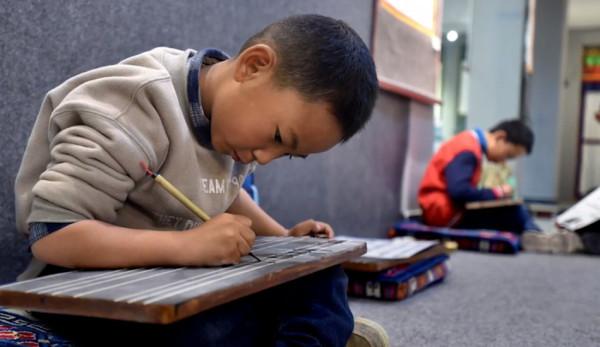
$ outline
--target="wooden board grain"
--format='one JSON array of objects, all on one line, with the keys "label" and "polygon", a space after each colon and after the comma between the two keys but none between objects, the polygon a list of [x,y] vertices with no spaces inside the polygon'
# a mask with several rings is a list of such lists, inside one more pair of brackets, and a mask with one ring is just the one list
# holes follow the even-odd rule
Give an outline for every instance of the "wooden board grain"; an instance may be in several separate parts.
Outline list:
[{"label": "wooden board grain", "polygon": [[449,254],[451,251],[441,244],[438,244],[417,254],[409,258],[403,259],[383,259],[359,257],[343,263],[344,269],[365,272],[379,272],[390,268],[396,266],[407,264],[411,264],[443,254]]},{"label": "wooden board grain", "polygon": [[472,210],[492,208],[499,208],[503,207],[514,206],[523,204],[523,199],[501,199],[499,200],[495,200],[479,201],[471,202],[466,204],[466,210]]},{"label": "wooden board grain", "polygon": [[36,311],[105,318],[151,323],[168,324],[211,308],[346,261],[366,253],[366,245],[362,242],[332,240],[306,237],[258,237],[252,251],[262,260],[258,262],[251,257],[244,257],[241,263],[233,266],[204,268],[144,268],[90,271],[71,271],[0,286],[0,305]]}]

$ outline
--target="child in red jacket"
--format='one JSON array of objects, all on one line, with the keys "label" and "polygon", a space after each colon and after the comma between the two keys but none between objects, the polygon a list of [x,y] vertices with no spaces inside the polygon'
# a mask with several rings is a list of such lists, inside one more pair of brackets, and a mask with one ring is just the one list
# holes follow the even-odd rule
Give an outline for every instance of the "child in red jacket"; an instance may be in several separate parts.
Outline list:
[{"label": "child in red jacket", "polygon": [[424,222],[429,225],[438,226],[448,226],[468,228],[492,228],[520,233],[526,230],[539,230],[523,206],[513,208],[497,209],[491,219],[487,213],[485,220],[480,221],[476,218],[464,214],[466,202],[509,198],[513,193],[511,185],[503,185],[492,188],[478,188],[484,156],[490,161],[499,163],[522,156],[531,152],[534,141],[534,135],[530,128],[519,120],[506,120],[487,131],[476,129],[462,132],[443,144],[429,163],[421,183],[418,195],[418,200],[422,210]]},{"label": "child in red jacket", "polygon": [[436,226],[444,226],[468,229],[491,229],[523,233],[522,242],[523,248],[528,251],[559,253],[570,253],[582,249],[581,240],[576,233],[565,230],[550,230],[542,232],[530,216],[524,205],[465,212],[465,206],[467,202],[510,198],[513,193],[512,187],[506,184],[492,188],[478,188],[484,155],[489,161],[499,163],[522,156],[531,152],[534,141],[534,135],[530,128],[519,120],[506,120],[487,131],[479,129],[462,132],[443,144],[428,165],[419,189],[418,200],[423,212],[423,219],[426,224]]}]

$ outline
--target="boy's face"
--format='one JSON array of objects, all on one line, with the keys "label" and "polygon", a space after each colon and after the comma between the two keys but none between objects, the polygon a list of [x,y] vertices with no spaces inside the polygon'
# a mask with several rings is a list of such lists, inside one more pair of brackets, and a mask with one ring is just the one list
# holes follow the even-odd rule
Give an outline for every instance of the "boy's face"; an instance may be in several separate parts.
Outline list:
[{"label": "boy's face", "polygon": [[227,78],[214,94],[211,109],[211,128],[212,144],[216,151],[229,155],[236,160],[245,163],[255,161],[262,165],[282,156],[306,156],[310,154],[326,151],[342,140],[342,130],[328,103],[320,101],[308,101],[298,92],[292,88],[282,88],[273,83],[273,65],[268,60],[276,58],[262,48],[257,52],[250,52],[249,57],[244,55],[248,49],[228,64],[232,72],[231,78]]},{"label": "boy's face", "polygon": [[507,160],[514,159],[521,156],[525,155],[526,151],[525,147],[521,145],[517,145],[506,140],[506,133],[501,130],[491,133],[490,139],[488,141],[488,148],[487,159],[493,162],[501,163]]}]

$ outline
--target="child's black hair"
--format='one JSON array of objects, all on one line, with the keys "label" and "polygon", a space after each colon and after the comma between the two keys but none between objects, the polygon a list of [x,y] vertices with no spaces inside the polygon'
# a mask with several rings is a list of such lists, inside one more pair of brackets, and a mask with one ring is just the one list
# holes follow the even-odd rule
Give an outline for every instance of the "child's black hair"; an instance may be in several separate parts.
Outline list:
[{"label": "child's black hair", "polygon": [[342,141],[346,141],[362,128],[369,119],[376,99],[378,84],[375,68],[369,49],[355,31],[342,21],[319,15],[310,14],[289,17],[268,26],[247,40],[243,45],[240,52],[255,44],[264,43],[272,47],[278,56],[278,64],[275,74],[275,82],[282,87],[291,87],[297,89],[308,101],[325,101],[331,105],[333,113],[338,120],[343,132]]},{"label": "child's black hair", "polygon": [[534,134],[530,128],[522,121],[518,119],[511,120],[506,120],[501,122],[489,130],[492,133],[496,131],[501,130],[506,132],[506,140],[511,143],[523,146],[528,154],[532,152],[534,141]]}]

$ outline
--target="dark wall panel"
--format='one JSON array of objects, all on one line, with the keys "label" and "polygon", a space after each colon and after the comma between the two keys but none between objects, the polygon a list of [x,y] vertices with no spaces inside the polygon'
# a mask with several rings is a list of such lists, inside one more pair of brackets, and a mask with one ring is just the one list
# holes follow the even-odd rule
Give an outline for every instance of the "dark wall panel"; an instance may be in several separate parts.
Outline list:
[{"label": "dark wall panel", "polygon": [[[157,46],[169,46],[179,48],[214,46],[234,54],[247,37],[272,21],[292,14],[318,13],[346,20],[366,41],[371,35],[372,2],[365,0],[338,0],[270,1],[262,0],[228,1],[221,0],[183,1],[136,0],[126,1],[71,1],[63,0],[47,1],[5,0],[0,5],[0,114],[4,119],[0,122],[2,158],[0,168],[0,283],[10,280],[26,264],[26,243],[17,236],[14,228],[13,183],[28,136],[44,94],[50,89],[73,75],[95,67],[114,63],[124,58]],[[258,179],[265,208],[284,223],[289,224],[306,217],[313,216],[329,220],[342,232],[358,234],[378,231],[382,225],[390,223],[397,208],[397,185],[403,153],[400,141],[405,110],[403,102],[384,96],[379,101],[374,119],[364,133],[333,152],[302,161],[282,162],[258,170]]]},{"label": "dark wall panel", "polygon": [[400,184],[405,153],[407,134],[408,101],[393,94],[381,91],[372,118],[363,131],[349,141],[327,152],[310,156],[306,159],[279,159],[268,165],[257,169],[257,181],[262,195],[261,204],[267,211],[288,227],[306,218],[315,218],[331,223],[337,233],[360,236],[384,236],[387,229],[398,216]]}]

